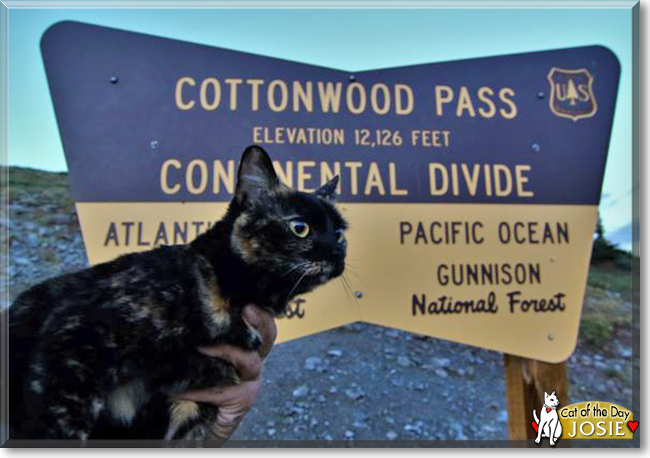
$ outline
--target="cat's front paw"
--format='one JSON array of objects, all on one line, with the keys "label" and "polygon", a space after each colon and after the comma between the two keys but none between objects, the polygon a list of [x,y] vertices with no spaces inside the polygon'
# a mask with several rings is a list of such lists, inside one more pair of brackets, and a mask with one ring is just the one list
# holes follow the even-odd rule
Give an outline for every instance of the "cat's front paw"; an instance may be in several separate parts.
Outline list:
[{"label": "cat's front paw", "polygon": [[535,443],[539,444],[541,440],[542,439],[538,437],[538,438],[535,439]]}]

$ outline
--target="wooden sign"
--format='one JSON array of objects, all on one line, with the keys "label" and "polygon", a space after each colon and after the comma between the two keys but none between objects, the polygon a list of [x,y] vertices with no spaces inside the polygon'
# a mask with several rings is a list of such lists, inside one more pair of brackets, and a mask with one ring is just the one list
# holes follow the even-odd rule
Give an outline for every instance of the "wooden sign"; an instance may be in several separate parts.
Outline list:
[{"label": "wooden sign", "polygon": [[340,206],[349,223],[347,284],[337,281],[294,302],[280,326],[280,340],[296,338],[356,321],[364,321],[549,362],[565,361],[575,348],[618,85],[619,63],[608,49],[595,46],[352,73],[74,22],[62,22],[49,29],[42,39],[42,50],[88,256],[91,263],[104,262],[122,253],[190,241],[222,216],[234,189],[238,157],[248,144],[258,143],[272,154],[278,174],[286,184],[302,191],[313,190],[337,173],[341,177]]}]

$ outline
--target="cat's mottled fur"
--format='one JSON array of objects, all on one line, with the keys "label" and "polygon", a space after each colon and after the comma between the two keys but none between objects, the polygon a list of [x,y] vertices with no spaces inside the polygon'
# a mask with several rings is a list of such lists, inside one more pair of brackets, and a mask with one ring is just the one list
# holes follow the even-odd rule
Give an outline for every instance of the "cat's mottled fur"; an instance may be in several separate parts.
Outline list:
[{"label": "cat's mottled fur", "polygon": [[199,346],[228,343],[254,350],[261,344],[258,334],[246,325],[241,316],[243,306],[252,303],[281,315],[291,297],[307,292],[343,273],[346,247],[343,231],[347,225],[330,200],[339,179],[334,179],[313,194],[294,191],[279,182],[267,153],[253,145],[243,153],[235,195],[224,218],[187,246],[163,246],[148,252],[129,254],[85,270],[44,281],[21,294],[9,309],[10,337],[10,439],[105,439],[109,438],[154,439],[204,438],[216,417],[215,407],[176,399],[169,395],[195,389],[236,384],[238,378],[232,366],[220,359],[206,357],[195,350]]}]

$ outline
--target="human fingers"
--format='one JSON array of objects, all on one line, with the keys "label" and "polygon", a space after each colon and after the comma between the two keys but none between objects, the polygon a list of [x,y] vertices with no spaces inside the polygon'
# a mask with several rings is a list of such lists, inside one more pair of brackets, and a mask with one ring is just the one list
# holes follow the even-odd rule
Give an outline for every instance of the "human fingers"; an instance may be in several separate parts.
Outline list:
[{"label": "human fingers", "polygon": [[251,381],[259,378],[262,370],[262,360],[260,356],[257,352],[245,350],[239,347],[227,344],[221,344],[209,347],[199,347],[198,350],[205,355],[214,358],[220,358],[232,364],[238,374],[241,381]]},{"label": "human fingers", "polygon": [[246,323],[258,331],[262,340],[262,344],[258,351],[258,352],[263,359],[269,354],[274,343],[277,337],[277,327],[274,318],[272,314],[254,305],[247,305],[243,311],[243,318]]}]

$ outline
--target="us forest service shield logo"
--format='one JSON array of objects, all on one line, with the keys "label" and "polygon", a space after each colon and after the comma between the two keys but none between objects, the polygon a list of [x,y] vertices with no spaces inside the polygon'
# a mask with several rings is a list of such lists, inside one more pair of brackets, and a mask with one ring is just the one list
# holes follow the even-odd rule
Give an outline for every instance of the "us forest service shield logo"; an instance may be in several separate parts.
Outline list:
[{"label": "us forest service shield logo", "polygon": [[593,117],[596,113],[598,108],[593,89],[593,83],[594,79],[587,69],[564,69],[553,67],[548,74],[548,78],[551,88],[551,93],[549,101],[549,105],[552,112],[557,116],[572,119],[574,122],[580,119]]}]

